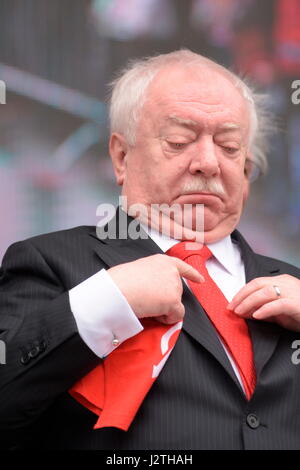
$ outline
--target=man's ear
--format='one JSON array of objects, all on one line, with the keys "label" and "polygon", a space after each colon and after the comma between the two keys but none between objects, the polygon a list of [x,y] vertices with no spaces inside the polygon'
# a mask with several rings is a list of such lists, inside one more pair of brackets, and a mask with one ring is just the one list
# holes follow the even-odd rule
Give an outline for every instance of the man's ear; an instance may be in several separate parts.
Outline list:
[{"label": "man's ear", "polygon": [[117,184],[121,186],[123,185],[126,174],[126,158],[128,150],[128,145],[124,136],[118,133],[112,133],[109,143],[109,150],[112,161],[113,166]]},{"label": "man's ear", "polygon": [[248,198],[250,191],[250,183],[249,179],[245,176],[244,186],[243,193],[243,206],[244,206]]},{"label": "man's ear", "polygon": [[[247,201],[248,197],[249,197],[250,189],[250,185],[249,176],[248,178],[245,172],[244,176],[244,180],[243,195],[243,207]],[[248,159],[252,159],[252,156],[249,152],[247,156]]]}]

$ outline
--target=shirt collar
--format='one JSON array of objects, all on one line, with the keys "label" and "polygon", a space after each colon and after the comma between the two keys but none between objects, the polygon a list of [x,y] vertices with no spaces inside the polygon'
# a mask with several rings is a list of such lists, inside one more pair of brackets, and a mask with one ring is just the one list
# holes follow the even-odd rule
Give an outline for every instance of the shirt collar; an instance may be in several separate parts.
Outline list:
[{"label": "shirt collar", "polygon": [[[235,246],[229,234],[228,236],[216,242],[211,244],[206,244],[211,251],[216,260],[232,275],[236,275],[238,271],[238,265],[241,261],[239,249],[236,244]],[[173,239],[144,224],[140,223],[140,224],[143,229],[158,246],[164,253],[181,240]]]}]

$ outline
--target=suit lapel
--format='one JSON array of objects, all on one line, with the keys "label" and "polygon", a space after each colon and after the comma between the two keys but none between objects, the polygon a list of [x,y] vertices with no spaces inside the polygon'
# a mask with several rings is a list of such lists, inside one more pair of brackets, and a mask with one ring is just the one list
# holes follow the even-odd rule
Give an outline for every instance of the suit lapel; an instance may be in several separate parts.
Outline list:
[{"label": "suit lapel", "polygon": [[[94,246],[94,250],[98,257],[106,264],[108,268],[119,264],[133,261],[143,257],[149,256],[163,252],[145,232],[141,229],[144,238],[133,239],[129,235],[130,223],[136,224],[135,220],[128,216],[124,216],[124,212],[118,208],[115,217],[107,224],[107,232],[110,226],[116,229],[116,238],[98,238],[95,228],[88,234],[97,240]],[[241,391],[241,387],[227,356],[217,336],[215,329],[198,301],[183,281],[183,302],[186,308],[183,326],[184,330],[214,356],[217,361],[221,364]],[[253,344],[256,369],[258,378],[263,367],[271,356],[276,346],[281,329],[276,325],[271,323],[247,320]],[[258,258],[238,231],[234,231],[231,237],[239,243],[245,265],[246,277],[246,283],[258,276],[268,276],[280,273],[276,264],[265,266]],[[119,221],[121,211],[121,220],[126,224],[122,228],[122,234],[120,239],[120,228]]]},{"label": "suit lapel", "polygon": [[[282,331],[280,326],[274,323],[255,320],[247,320],[253,346],[257,378],[257,383],[263,368],[269,360],[275,349]],[[233,240],[237,241],[241,250],[243,260],[245,265],[246,283],[257,277],[268,277],[281,274],[278,263],[274,260],[262,257],[253,252],[253,251],[239,232],[235,230],[232,235]]]},{"label": "suit lapel", "polygon": [[[149,256],[154,254],[163,253],[162,251],[145,232],[141,227],[140,232],[144,238],[139,237],[136,239],[132,239],[132,233],[130,233],[131,223],[136,225],[136,221],[132,218],[128,216],[118,207],[114,218],[109,222],[105,228],[105,232],[116,235],[116,236],[105,238],[98,237],[96,230],[93,228],[88,234],[97,240],[97,242],[94,246],[94,251],[108,267],[112,267],[116,265],[129,262],[134,261],[142,257]],[[123,227],[119,227],[121,223]]]},{"label": "suit lapel", "polygon": [[215,359],[219,362],[229,375],[241,391],[243,393],[242,389],[221,343],[218,337],[215,329],[207,315],[199,302],[184,283],[183,301],[185,308],[185,315],[183,325],[183,329],[192,337],[203,346],[206,350],[210,352]]}]

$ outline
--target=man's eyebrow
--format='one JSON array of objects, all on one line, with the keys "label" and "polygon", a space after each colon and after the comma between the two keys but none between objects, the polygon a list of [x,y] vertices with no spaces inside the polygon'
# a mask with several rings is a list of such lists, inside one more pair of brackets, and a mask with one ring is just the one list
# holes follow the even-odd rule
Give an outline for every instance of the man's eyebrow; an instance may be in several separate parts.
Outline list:
[{"label": "man's eyebrow", "polygon": [[167,118],[168,121],[171,121],[177,124],[188,127],[192,127],[199,126],[199,122],[189,119],[182,118],[178,116],[174,115],[169,115]]},{"label": "man's eyebrow", "polygon": [[[169,115],[167,118],[168,121],[171,121],[177,124],[188,127],[195,127],[200,126],[200,122],[194,120],[188,119],[183,118],[175,115]],[[219,127],[218,125],[217,131],[218,133],[222,132],[237,131],[241,131],[242,127],[238,124],[233,122],[222,123]]]},{"label": "man's eyebrow", "polygon": [[218,132],[235,131],[235,130],[239,131],[243,129],[242,128],[241,126],[237,124],[232,122],[227,122],[229,123],[224,123],[219,126],[218,127]]}]

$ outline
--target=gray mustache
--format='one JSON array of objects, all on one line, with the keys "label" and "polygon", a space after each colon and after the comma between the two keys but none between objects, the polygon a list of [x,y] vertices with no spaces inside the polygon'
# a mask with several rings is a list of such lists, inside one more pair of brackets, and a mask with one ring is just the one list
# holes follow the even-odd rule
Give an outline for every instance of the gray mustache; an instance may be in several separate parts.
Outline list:
[{"label": "gray mustache", "polygon": [[182,190],[183,193],[194,192],[210,192],[221,196],[225,194],[224,188],[221,182],[218,181],[214,179],[197,178],[197,179],[189,181],[183,185]]}]

